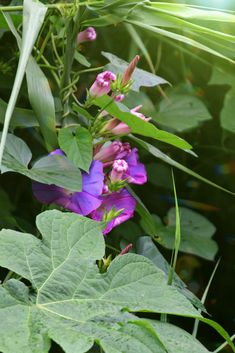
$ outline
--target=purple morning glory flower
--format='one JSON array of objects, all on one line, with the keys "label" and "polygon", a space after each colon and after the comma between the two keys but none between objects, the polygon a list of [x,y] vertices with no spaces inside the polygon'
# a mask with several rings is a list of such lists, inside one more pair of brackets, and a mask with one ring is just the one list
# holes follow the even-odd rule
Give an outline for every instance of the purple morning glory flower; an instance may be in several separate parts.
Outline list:
[{"label": "purple morning glory flower", "polygon": [[110,232],[113,228],[126,221],[133,216],[136,205],[136,201],[132,195],[125,189],[122,189],[121,191],[108,194],[101,196],[102,203],[98,209],[94,210],[91,214],[91,218],[98,221],[102,221],[105,215],[113,211],[121,211],[121,213],[109,222],[103,232],[104,235]]},{"label": "purple morning glory flower", "polygon": [[[102,202],[100,195],[102,194],[104,177],[103,172],[103,166],[101,162],[97,161],[93,161],[89,170],[89,174],[82,172],[82,192],[72,192],[66,189],[64,189],[55,185],[50,185],[34,182],[32,187],[34,195],[40,202],[48,204],[54,203],[66,209],[79,214],[86,216],[100,206]],[[56,150],[50,154],[63,154],[62,150]]]},{"label": "purple morning glory flower", "polygon": [[139,162],[138,149],[134,147],[131,151],[124,159],[127,163],[128,164],[128,168],[127,172],[123,174],[123,179],[128,179],[126,180],[130,183],[139,184],[144,184],[147,180],[147,175],[146,170],[144,164],[143,164]]}]

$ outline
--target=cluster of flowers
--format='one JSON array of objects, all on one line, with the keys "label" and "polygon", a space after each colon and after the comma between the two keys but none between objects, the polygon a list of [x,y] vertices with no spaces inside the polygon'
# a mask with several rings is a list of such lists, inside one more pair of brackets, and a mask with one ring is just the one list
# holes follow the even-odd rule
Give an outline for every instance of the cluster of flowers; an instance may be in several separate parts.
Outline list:
[{"label": "cluster of flowers", "polygon": [[[137,148],[132,148],[128,142],[123,143],[117,140],[107,145],[102,144],[98,144],[94,147],[93,160],[90,167],[89,173],[82,172],[82,192],[73,192],[54,185],[49,185],[33,182],[33,192],[35,196],[40,202],[48,204],[54,203],[66,209],[84,216],[88,216],[94,220],[107,222],[103,234],[109,233],[113,228],[132,217],[136,206],[136,200],[129,192],[126,187],[128,183],[139,184],[144,184],[147,180],[147,175],[144,165],[140,163]],[[139,60],[139,56],[136,56],[125,71],[119,83],[115,74],[110,71],[106,71],[97,75],[96,80],[89,89],[88,98],[96,97],[111,93],[115,100],[119,102],[124,99],[125,86],[128,89],[131,76]],[[113,117],[104,124],[102,132],[111,134],[115,136],[122,135],[130,133],[130,129],[127,125]],[[84,31],[79,33],[77,37],[78,44],[86,41],[90,41],[96,39],[96,32],[91,26]],[[129,112],[141,119],[148,121],[149,119],[139,112],[141,106],[137,106]],[[50,153],[50,155],[65,155],[62,150],[58,149]],[[124,87],[123,92],[117,92],[116,86]],[[104,117],[107,113],[103,112]]]},{"label": "cluster of flowers", "polygon": [[[119,141],[113,141],[110,145],[95,149],[94,154],[94,159],[90,168],[89,173],[82,172],[82,192],[73,192],[54,185],[48,185],[36,182],[33,183],[33,192],[35,196],[40,202],[48,204],[54,203],[68,210],[91,218],[98,221],[106,221],[107,223],[103,233],[107,234],[115,227],[133,216],[136,205],[136,201],[125,187],[127,183],[142,184],[147,181],[146,171],[144,165],[138,161],[138,152],[136,148],[131,149],[129,143],[123,143]],[[52,155],[59,154],[64,155],[63,151],[57,149],[50,154]]]}]

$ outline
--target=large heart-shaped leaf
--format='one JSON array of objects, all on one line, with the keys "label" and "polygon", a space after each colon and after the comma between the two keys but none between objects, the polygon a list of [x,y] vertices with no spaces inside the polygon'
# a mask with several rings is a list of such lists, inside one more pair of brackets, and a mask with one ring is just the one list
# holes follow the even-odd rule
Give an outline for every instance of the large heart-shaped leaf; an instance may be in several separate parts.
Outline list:
[{"label": "large heart-shaped leaf", "polygon": [[[10,280],[4,286],[0,287],[0,315],[6,319],[0,323],[1,333],[0,350],[4,353],[12,353],[16,351],[25,352],[43,353],[48,351],[49,346],[48,339],[51,338],[60,344],[66,352],[85,352],[92,347],[94,340],[101,345],[106,352],[135,352],[136,342],[132,347],[131,343],[138,340],[138,336],[142,335],[143,352],[165,352],[158,340],[149,329],[141,330],[133,324],[133,330],[129,331],[117,324],[126,324],[135,318],[126,311],[150,311],[200,317],[198,313],[187,300],[172,287],[167,286],[163,272],[147,259],[139,255],[129,254],[117,257],[111,264],[107,273],[100,274],[95,261],[104,255],[105,245],[99,223],[72,213],[63,213],[56,210],[43,212],[37,219],[37,226],[42,235],[42,241],[29,234],[25,234],[10,230],[1,230],[0,235],[0,265],[13,271],[30,281],[33,286],[29,293],[27,288],[23,283],[16,280]],[[148,344],[145,335],[145,330],[147,336],[152,336],[152,342],[154,349],[147,350]],[[14,320],[14,326],[13,331],[8,329]],[[131,350],[127,350],[127,336]],[[12,243],[18,250],[12,252]],[[117,351],[117,339],[120,346]]]},{"label": "large heart-shaped leaf", "polygon": [[4,156],[3,154],[2,172],[6,172],[13,171],[24,175],[36,181],[47,184],[53,184],[74,191],[81,191],[82,185],[81,174],[80,170],[73,165],[65,156],[59,155],[46,156],[38,160],[30,170],[29,166],[32,156],[30,149],[23,140],[12,134],[8,134],[5,147]]}]

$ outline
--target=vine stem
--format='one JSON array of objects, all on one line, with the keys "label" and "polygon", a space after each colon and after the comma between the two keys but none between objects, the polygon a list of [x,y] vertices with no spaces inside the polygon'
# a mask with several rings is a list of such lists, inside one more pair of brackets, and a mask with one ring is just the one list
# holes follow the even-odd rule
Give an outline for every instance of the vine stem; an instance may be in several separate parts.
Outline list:
[{"label": "vine stem", "polygon": [[[52,4],[44,5],[49,9],[55,9],[66,8],[70,8],[74,6],[74,4],[72,3],[60,3],[56,4]],[[23,9],[23,5],[19,5],[17,6],[0,6],[0,11],[7,12],[22,11]],[[101,4],[103,2],[99,0],[97,1],[89,1],[83,2],[78,4],[78,7],[84,6]]]}]

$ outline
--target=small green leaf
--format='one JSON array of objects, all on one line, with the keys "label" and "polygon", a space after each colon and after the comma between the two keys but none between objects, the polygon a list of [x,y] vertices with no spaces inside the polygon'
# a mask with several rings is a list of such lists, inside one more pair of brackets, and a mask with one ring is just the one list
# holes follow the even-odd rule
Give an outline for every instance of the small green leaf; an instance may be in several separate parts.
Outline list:
[{"label": "small green leaf", "polygon": [[82,65],[86,67],[90,67],[91,65],[86,58],[86,57],[79,52],[77,51],[75,51],[74,58],[77,61]]},{"label": "small green leaf", "polygon": [[83,127],[78,126],[74,133],[68,128],[64,128],[60,130],[59,135],[59,144],[61,148],[66,154],[68,157],[74,164],[76,166],[87,172],[88,172],[92,161],[93,150],[92,141],[92,137],[88,130]]},{"label": "small green leaf", "polygon": [[[137,68],[136,68],[133,73],[131,78],[133,81],[132,87],[131,88],[135,91],[139,91],[140,86],[149,87],[153,87],[162,84],[169,84],[169,82],[162,78],[158,76],[144,70]],[[117,74],[123,74],[129,63],[125,61],[110,53],[102,52],[102,55],[107,58],[110,62],[111,63],[106,65],[106,69],[111,71]]]},{"label": "small green leaf", "polygon": [[147,122],[128,112],[122,111],[114,101],[113,103],[113,99],[107,96],[103,96],[95,99],[94,103],[101,108],[106,110],[109,114],[126,123],[131,129],[131,133],[138,134],[144,136],[153,138],[172,145],[179,148],[184,149],[191,149],[191,145],[184,140],[177,136],[169,133],[165,131],[157,129],[151,122]]}]

